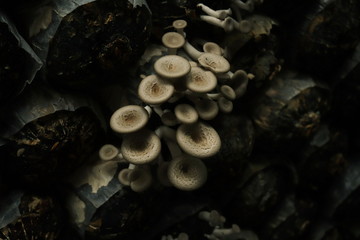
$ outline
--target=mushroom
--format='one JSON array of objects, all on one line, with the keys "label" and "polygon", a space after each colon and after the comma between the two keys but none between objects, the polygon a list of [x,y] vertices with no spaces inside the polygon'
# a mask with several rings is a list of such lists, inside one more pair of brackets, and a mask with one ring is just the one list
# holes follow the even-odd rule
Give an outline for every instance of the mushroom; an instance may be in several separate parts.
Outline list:
[{"label": "mushroom", "polygon": [[228,99],[224,97],[220,97],[217,101],[220,111],[226,113],[230,113],[233,109],[233,105],[232,101],[231,101]]},{"label": "mushroom", "polygon": [[236,98],[238,98],[244,95],[246,91],[248,85],[249,77],[247,73],[243,70],[237,70],[236,72],[232,74],[231,78],[231,82],[230,84],[233,88],[235,92]]},{"label": "mushroom", "polygon": [[195,123],[198,119],[198,114],[194,107],[188,104],[179,104],[175,107],[174,112],[176,117],[179,121],[180,122],[184,124],[190,124]]},{"label": "mushroom", "polygon": [[141,167],[137,166],[130,172],[129,171],[128,177],[130,184],[130,188],[135,192],[142,192],[149,188],[151,186],[152,182],[152,177],[150,169],[150,167],[146,165],[142,165]]},{"label": "mushroom", "polygon": [[127,161],[136,165],[145,164],[151,162],[159,156],[161,149],[161,143],[159,137],[155,133],[151,131],[146,129],[141,130],[130,134],[125,137],[121,145],[121,151],[123,158],[127,160]]},{"label": "mushroom", "polygon": [[143,107],[136,105],[128,105],[123,107],[122,107],[115,111],[112,115],[110,119],[110,126],[112,130],[118,133],[129,133],[134,132],[144,127],[147,123],[149,118],[149,114],[148,113]]},{"label": "mushroom", "polygon": [[125,168],[121,170],[118,175],[118,179],[120,183],[126,186],[130,186],[130,182],[129,177],[130,172],[134,170],[133,169]]},{"label": "mushroom", "polygon": [[173,24],[172,24],[174,28],[175,28],[178,33],[185,37],[185,35],[184,30],[187,25],[187,22],[184,20],[181,19],[173,21]]},{"label": "mushroom", "polygon": [[219,45],[213,42],[207,42],[203,44],[203,51],[208,53],[212,53],[218,55],[223,55],[224,51]]},{"label": "mushroom", "polygon": [[219,111],[219,107],[217,103],[214,101],[210,99],[198,99],[194,101],[195,104],[195,108],[198,113],[199,117],[204,120],[209,120],[214,119],[217,115]]},{"label": "mushroom", "polygon": [[182,77],[189,73],[191,68],[189,62],[184,58],[180,56],[174,55],[167,55],[158,59],[154,64],[154,69],[157,74],[162,77],[168,79],[177,79]]},{"label": "mushroom", "polygon": [[230,8],[228,9],[214,10],[207,6],[201,3],[200,3],[196,5],[198,6],[197,7],[201,8],[205,13],[211,16],[219,19],[223,19],[232,14],[232,12]]},{"label": "mushroom", "polygon": [[168,169],[168,177],[173,186],[181,190],[187,191],[191,191],[199,188],[206,182],[207,178],[207,169],[204,163],[200,159],[190,156],[184,155],[184,154],[176,158],[171,160]]},{"label": "mushroom", "polygon": [[205,158],[210,157],[216,154],[220,149],[221,145],[221,141],[219,136],[215,129],[211,127],[211,126],[201,122],[197,122],[193,124],[183,124],[178,127],[176,132],[176,136],[177,142],[182,150],[188,154],[195,157],[200,158]]},{"label": "mushroom", "polygon": [[226,220],[225,217],[221,216],[218,211],[214,210],[210,210],[212,211],[203,211],[199,212],[198,217],[202,220],[204,220],[208,222],[211,227],[223,227],[224,224]]},{"label": "mushroom", "polygon": [[229,71],[230,69],[230,63],[223,57],[216,54],[210,53],[202,53],[198,59],[198,63],[199,61],[200,65],[207,69],[208,69],[215,73],[225,73]]},{"label": "mushroom", "polygon": [[220,93],[208,93],[207,96],[212,99],[214,100],[218,100],[221,97],[225,97],[227,99],[231,100],[235,100],[236,96],[236,94],[233,88],[228,85],[222,85],[220,88]]},{"label": "mushroom", "polygon": [[113,160],[117,158],[119,154],[119,150],[114,145],[110,144],[106,144],[102,146],[99,151],[99,155],[100,159],[106,161]]},{"label": "mushroom", "polygon": [[138,87],[138,95],[140,99],[144,102],[148,104],[152,104],[157,105],[166,102],[172,95],[174,91],[174,86],[167,80],[159,77],[155,75],[150,75],[146,77],[140,82],[140,83]]},{"label": "mushroom", "polygon": [[206,15],[202,15],[201,14],[200,19],[210,24],[224,29],[225,32],[229,32],[233,31],[234,27],[234,22],[236,22],[237,21],[230,17],[226,17],[225,19],[219,19],[215,17]]},{"label": "mushroom", "polygon": [[241,238],[238,237],[240,237],[239,235],[241,231],[238,225],[234,224],[233,224],[231,228],[215,228],[212,233],[211,235],[219,239],[236,240]]},{"label": "mushroom", "polygon": [[166,32],[162,37],[162,42],[164,46],[168,48],[168,54],[170,55],[174,55],[177,53],[177,49],[181,48],[185,43],[185,39],[183,35],[177,32]]},{"label": "mushroom", "polygon": [[174,112],[168,109],[165,109],[163,112],[162,116],[161,114],[161,120],[164,125],[169,126],[174,126],[180,123]]},{"label": "mushroom", "polygon": [[190,72],[186,77],[186,87],[190,90],[194,92],[201,93],[205,93],[213,90],[217,85],[217,79],[215,75],[210,71],[206,71],[199,67],[191,67],[191,71]]}]

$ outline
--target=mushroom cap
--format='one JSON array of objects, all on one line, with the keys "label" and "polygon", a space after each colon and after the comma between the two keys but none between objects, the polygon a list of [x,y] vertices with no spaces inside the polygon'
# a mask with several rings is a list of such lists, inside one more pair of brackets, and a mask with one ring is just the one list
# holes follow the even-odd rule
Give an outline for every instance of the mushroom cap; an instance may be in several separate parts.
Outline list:
[{"label": "mushroom cap", "polygon": [[179,104],[175,107],[174,111],[176,118],[182,123],[186,124],[190,124],[195,123],[198,119],[198,114],[194,107],[188,104]]},{"label": "mushroom cap", "polygon": [[229,100],[224,97],[220,97],[218,100],[218,104],[220,111],[226,113],[230,113],[233,109],[233,102]]},{"label": "mushroom cap", "polygon": [[119,153],[119,150],[114,145],[110,144],[106,144],[102,146],[99,151],[99,155],[100,159],[105,161],[114,159]]},{"label": "mushroom cap", "polygon": [[181,19],[173,21],[173,24],[172,24],[175,29],[183,29],[187,26],[187,22],[185,20]]},{"label": "mushroom cap", "polygon": [[191,191],[199,188],[206,182],[207,178],[207,169],[205,165],[201,160],[194,157],[185,155],[181,155],[181,156],[170,161],[168,168],[168,177],[173,186],[181,190],[187,191]]},{"label": "mushroom cap", "polygon": [[165,102],[171,97],[174,92],[174,86],[165,79],[159,78],[158,76],[154,75],[149,75],[141,81],[138,87],[138,95],[140,99],[144,102],[148,104],[152,104],[157,105]]},{"label": "mushroom cap", "polygon": [[173,48],[175,49],[180,48],[185,44],[185,40],[184,36],[177,32],[166,32],[162,37],[162,42],[165,47],[169,48]]},{"label": "mushroom cap", "polygon": [[220,91],[224,97],[230,100],[235,100],[236,96],[236,94],[233,88],[228,85],[223,85],[220,87]]},{"label": "mushroom cap", "polygon": [[230,69],[230,63],[223,57],[219,55],[212,53],[202,53],[198,59],[198,63],[199,61],[200,65],[207,69],[208,69],[215,73],[224,73],[229,71]]},{"label": "mushroom cap", "polygon": [[179,78],[184,76],[190,72],[190,63],[184,58],[180,56],[176,55],[167,55],[159,58],[154,64],[154,69],[156,73],[160,76],[168,79]]},{"label": "mushroom cap", "polygon": [[152,182],[152,176],[150,170],[148,166],[143,166],[141,167],[137,167],[132,171],[129,173],[130,187],[134,192],[142,192],[149,188],[151,186]]},{"label": "mushroom cap", "polygon": [[128,105],[123,107],[122,107],[115,111],[111,117],[110,120],[110,126],[113,131],[120,133],[129,133],[134,132],[140,129],[146,125],[148,121],[149,117],[148,113],[143,107],[136,105]]},{"label": "mushroom cap", "polygon": [[220,56],[223,54],[223,50],[222,49],[217,43],[211,42],[206,42],[203,46],[203,51],[207,53],[212,53],[217,55],[221,55]]},{"label": "mushroom cap", "polygon": [[178,127],[176,133],[176,139],[181,149],[188,154],[195,157],[200,158],[205,158],[210,157],[216,154],[220,149],[221,145],[221,141],[219,136],[215,129],[211,127],[211,126],[201,122],[197,122],[191,125],[187,124],[183,124]]},{"label": "mushroom cap", "polygon": [[208,99],[198,99],[195,104],[195,108],[197,111],[200,118],[204,120],[210,120],[216,117],[219,111],[219,109],[218,105],[215,101]]},{"label": "mushroom cap", "polygon": [[125,137],[121,145],[121,152],[123,156],[127,161],[136,165],[149,163],[158,157],[160,153],[161,149],[161,143],[159,137],[155,133],[151,131],[146,129],[141,130],[130,134]]},{"label": "mushroom cap", "polygon": [[186,87],[192,91],[195,92],[201,93],[205,93],[210,91],[214,89],[217,85],[217,79],[215,75],[210,71],[204,71],[202,68],[198,67],[192,67],[189,74],[186,77]]},{"label": "mushroom cap", "polygon": [[120,183],[126,186],[130,186],[129,174],[134,170],[132,169],[125,168],[121,170],[120,171],[118,175],[118,179]]}]

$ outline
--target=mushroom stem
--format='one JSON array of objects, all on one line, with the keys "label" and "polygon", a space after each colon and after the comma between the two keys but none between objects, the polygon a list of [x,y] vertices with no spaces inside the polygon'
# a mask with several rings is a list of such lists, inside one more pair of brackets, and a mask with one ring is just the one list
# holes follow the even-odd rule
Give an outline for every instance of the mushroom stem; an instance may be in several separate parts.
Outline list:
[{"label": "mushroom stem", "polygon": [[232,14],[232,10],[230,8],[228,9],[214,10],[207,6],[201,3],[200,3],[196,5],[198,6],[197,7],[201,8],[203,12],[204,11],[207,15],[220,19],[223,19],[228,16]]},{"label": "mushroom stem", "polygon": [[192,45],[191,45],[187,40],[183,46],[183,48],[186,52],[192,59],[196,60],[204,53],[198,50]]},{"label": "mushroom stem", "polygon": [[212,16],[204,15],[202,15],[201,14],[200,19],[210,24],[224,29],[225,32],[230,32],[234,29],[233,20],[235,21],[233,18],[229,17],[227,17],[223,20],[221,20]]},{"label": "mushroom stem", "polygon": [[155,132],[159,137],[160,138],[164,139],[166,144],[168,148],[172,159],[176,158],[182,155],[183,153],[176,141],[176,131],[166,126],[159,126],[155,131]]}]

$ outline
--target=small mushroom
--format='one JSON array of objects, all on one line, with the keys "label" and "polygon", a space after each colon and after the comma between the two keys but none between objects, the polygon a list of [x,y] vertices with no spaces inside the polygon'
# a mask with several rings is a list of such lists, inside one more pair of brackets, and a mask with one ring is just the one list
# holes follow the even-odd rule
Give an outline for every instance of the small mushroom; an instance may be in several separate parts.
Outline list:
[{"label": "small mushroom", "polygon": [[219,111],[219,107],[217,103],[214,101],[210,99],[197,99],[199,100],[195,100],[195,108],[198,113],[199,117],[204,120],[209,120],[214,119],[217,115]]},{"label": "small mushroom", "polygon": [[219,136],[215,129],[211,127],[211,126],[201,122],[197,122],[191,125],[187,124],[183,124],[178,127],[176,133],[176,138],[179,145],[182,150],[188,154],[195,157],[200,158],[205,158],[210,157],[216,154],[220,149],[221,145],[221,141]]},{"label": "small mushroom", "polygon": [[208,97],[214,100],[216,100],[220,98],[220,97],[224,97],[229,100],[235,100],[236,96],[236,94],[233,88],[228,85],[222,85],[220,88],[220,93],[211,93],[207,94]]},{"label": "small mushroom", "polygon": [[224,57],[211,53],[204,53],[199,56],[198,61],[202,67],[203,66],[206,69],[208,69],[217,74],[218,73],[225,73],[229,71],[230,69],[230,64]]},{"label": "small mushroom", "polygon": [[152,175],[150,169],[150,167],[146,165],[142,165],[141,167],[138,166],[134,168],[130,173],[129,171],[128,177],[130,184],[130,188],[135,192],[142,192],[148,189],[151,185],[153,180],[152,179]]},{"label": "small mushroom", "polygon": [[204,220],[208,222],[211,227],[223,227],[224,224],[226,220],[219,212],[215,210],[210,210],[212,211],[203,211],[199,212],[198,217],[202,220]]},{"label": "small mushroom", "polygon": [[130,186],[130,182],[129,177],[130,172],[134,170],[133,169],[125,168],[121,170],[120,171],[118,175],[118,179],[120,183],[126,186]]},{"label": "small mushroom", "polygon": [[220,97],[217,101],[220,111],[224,113],[230,113],[233,109],[233,102],[224,97]]},{"label": "small mushroom", "polygon": [[173,21],[173,26],[179,34],[180,34],[185,37],[185,35],[184,30],[187,25],[187,22],[185,20],[181,19]]},{"label": "small mushroom", "polygon": [[99,151],[99,156],[101,160],[107,161],[115,159],[118,156],[119,152],[118,148],[111,144],[106,144],[102,146]]},{"label": "small mushroom", "polygon": [[237,70],[236,72],[232,74],[231,78],[231,82],[230,84],[234,90],[236,95],[236,98],[238,98],[244,95],[248,86],[249,78],[248,74],[243,70]]},{"label": "small mushroom", "polygon": [[217,85],[217,79],[215,75],[210,71],[204,71],[202,68],[198,67],[192,67],[190,72],[186,77],[186,87],[192,91],[195,92],[200,93],[204,93],[212,91]]},{"label": "small mushroom", "polygon": [[150,75],[146,77],[140,82],[140,83],[138,87],[138,95],[140,99],[144,102],[148,104],[152,104],[157,105],[165,102],[171,97],[174,92],[174,86],[167,80],[159,77],[155,75]]},{"label": "small mushroom", "polygon": [[179,157],[171,160],[168,169],[168,177],[173,186],[181,190],[187,191],[191,191],[199,188],[206,182],[207,178],[207,169],[204,163],[200,159],[190,156],[182,155]]},{"label": "small mushroom", "polygon": [[129,133],[134,132],[144,127],[147,123],[149,118],[149,114],[148,113],[143,107],[136,105],[128,105],[123,107],[122,107],[115,111],[112,115],[110,119],[110,126],[112,130],[118,133]]},{"label": "small mushroom", "polygon": [[208,53],[212,53],[218,55],[223,55],[224,50],[217,44],[213,42],[206,42],[203,46],[203,51]]},{"label": "small mushroom", "polygon": [[239,234],[241,231],[238,225],[234,224],[233,224],[231,228],[215,228],[212,233],[213,236],[218,238],[221,239],[225,239],[232,240],[241,239],[239,235]]},{"label": "small mushroom", "polygon": [[174,55],[177,53],[177,49],[181,48],[185,43],[185,39],[183,35],[177,32],[166,32],[162,37],[162,42],[164,46],[168,48],[168,54],[170,55]]},{"label": "small mushroom", "polygon": [[159,137],[155,133],[151,131],[146,129],[141,130],[130,134],[125,137],[121,145],[121,152],[124,159],[133,164],[137,165],[149,163],[158,157],[160,153],[161,149],[161,143]]},{"label": "small mushroom", "polygon": [[179,104],[175,107],[174,112],[176,117],[179,121],[180,122],[184,124],[190,124],[195,123],[198,119],[198,114],[194,107],[188,104]]},{"label": "small mushroom", "polygon": [[174,55],[167,55],[158,59],[154,64],[154,69],[157,74],[162,77],[168,79],[177,79],[182,77],[189,73],[191,68],[189,62],[184,58],[180,56]]}]

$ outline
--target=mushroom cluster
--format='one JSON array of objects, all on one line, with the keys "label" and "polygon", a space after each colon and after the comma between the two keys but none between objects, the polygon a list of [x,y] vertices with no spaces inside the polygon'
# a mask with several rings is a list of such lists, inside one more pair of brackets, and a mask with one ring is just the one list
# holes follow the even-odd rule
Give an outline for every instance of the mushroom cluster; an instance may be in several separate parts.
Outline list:
[{"label": "mushroom cluster", "polygon": [[[119,152],[120,157],[129,163],[129,168],[120,171],[119,180],[122,184],[129,186],[135,191],[140,192],[149,188],[153,180],[151,172],[153,164],[157,168],[156,173],[158,182],[165,186],[173,186],[181,190],[188,191],[199,189],[207,180],[207,169],[202,159],[214,156],[219,150],[221,146],[221,140],[215,129],[205,121],[214,119],[219,112],[228,113],[233,109],[233,100],[240,97],[244,94],[251,75],[242,70],[231,73],[230,64],[223,55],[224,51],[218,44],[211,42],[203,43],[203,51],[198,50],[186,40],[184,29],[188,23],[183,20],[177,20],[173,22],[174,31],[165,33],[162,38],[163,45],[167,48],[166,53],[157,59],[153,65],[153,73],[142,77],[137,89],[137,94],[144,106],[128,105],[120,108],[113,113],[110,120],[110,126],[113,131],[122,135],[123,139]],[[161,122],[155,129],[150,130],[147,124],[152,114],[157,114]],[[162,142],[166,144],[170,156],[162,156]],[[111,155],[116,150],[109,150]]]}]

